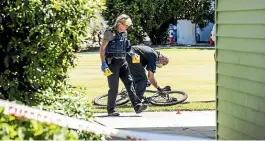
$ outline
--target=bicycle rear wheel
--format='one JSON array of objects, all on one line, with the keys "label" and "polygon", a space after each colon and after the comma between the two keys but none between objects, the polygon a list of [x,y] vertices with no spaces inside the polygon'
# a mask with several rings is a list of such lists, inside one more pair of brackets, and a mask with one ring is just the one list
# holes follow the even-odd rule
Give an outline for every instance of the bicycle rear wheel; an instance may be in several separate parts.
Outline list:
[{"label": "bicycle rear wheel", "polygon": [[154,95],[148,98],[149,99],[148,101],[152,104],[158,106],[169,106],[181,103],[185,101],[188,97],[188,96],[185,92],[181,91],[165,91],[165,94],[158,94],[156,91],[148,90],[146,92],[156,93]]},{"label": "bicycle rear wheel", "polygon": [[[116,104],[117,106],[125,104],[128,102],[129,102],[129,98],[127,94],[128,93],[124,91],[120,93],[117,95],[116,102]],[[101,95],[94,98],[94,105],[101,106],[107,106],[107,104],[108,94],[103,94],[105,95]]]}]

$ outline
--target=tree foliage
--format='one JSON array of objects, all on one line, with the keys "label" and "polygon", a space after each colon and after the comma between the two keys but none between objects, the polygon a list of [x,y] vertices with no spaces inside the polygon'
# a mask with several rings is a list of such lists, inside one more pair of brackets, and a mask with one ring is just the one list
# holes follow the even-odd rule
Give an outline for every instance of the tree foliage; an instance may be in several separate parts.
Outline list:
[{"label": "tree foliage", "polygon": [[129,29],[130,33],[129,34],[130,38],[134,44],[141,42],[145,31],[148,34],[152,41],[159,40],[158,38],[165,35],[167,31],[168,25],[171,23],[176,23],[176,21],[182,19],[186,19],[190,20],[194,23],[198,24],[200,27],[204,27],[208,22],[212,22],[214,13],[214,11],[210,10],[211,0],[152,0],[107,0],[106,3],[107,9],[103,14],[107,21],[109,21],[109,25],[113,25],[115,19],[119,14],[123,13],[127,14],[132,17],[133,23],[133,27]]}]

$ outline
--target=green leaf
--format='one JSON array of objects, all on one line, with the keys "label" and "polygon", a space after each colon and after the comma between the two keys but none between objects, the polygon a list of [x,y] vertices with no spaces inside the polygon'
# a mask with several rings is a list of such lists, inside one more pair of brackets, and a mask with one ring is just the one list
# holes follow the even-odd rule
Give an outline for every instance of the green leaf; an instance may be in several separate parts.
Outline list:
[{"label": "green leaf", "polygon": [[[85,37],[92,35],[92,31],[97,31],[103,26],[98,22],[100,24],[93,25],[92,21],[96,21],[97,14],[102,12],[103,6],[100,0],[31,0],[27,1],[15,0],[5,0],[1,3],[0,14],[1,12],[0,21],[0,63],[2,71],[0,74],[0,98],[5,97],[10,100],[14,100],[18,101],[22,104],[38,107],[40,104],[45,109],[52,111],[59,111],[63,114],[74,117],[87,118],[91,118],[91,105],[84,104],[77,99],[72,99],[76,94],[68,85],[67,79],[69,70],[73,67],[70,61],[74,55],[73,46],[78,46],[85,40],[93,40]],[[53,135],[61,132],[65,139],[78,139],[78,137],[70,132],[66,129],[53,125],[55,127],[42,123],[34,122],[24,119],[19,119],[1,114],[0,118],[1,122],[8,123],[7,125],[0,123],[1,127],[4,131],[0,130],[0,140],[6,139],[15,140],[13,139],[27,140],[53,140]],[[90,134],[86,134],[79,139],[91,137],[89,136],[98,137]],[[65,99],[61,98],[63,94],[67,94],[72,95]],[[58,64],[59,57],[62,56],[62,63]]]}]

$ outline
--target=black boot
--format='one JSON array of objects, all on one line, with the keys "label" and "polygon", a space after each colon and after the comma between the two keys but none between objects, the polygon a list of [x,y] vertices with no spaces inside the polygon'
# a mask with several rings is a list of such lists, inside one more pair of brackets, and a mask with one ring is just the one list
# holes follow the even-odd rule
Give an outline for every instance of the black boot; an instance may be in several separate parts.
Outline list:
[{"label": "black boot", "polygon": [[120,116],[120,113],[116,111],[112,111],[114,112],[108,112],[108,116]]},{"label": "black boot", "polygon": [[148,106],[144,104],[141,103],[137,104],[134,108],[134,109],[137,115],[138,114],[142,112],[148,108]]}]

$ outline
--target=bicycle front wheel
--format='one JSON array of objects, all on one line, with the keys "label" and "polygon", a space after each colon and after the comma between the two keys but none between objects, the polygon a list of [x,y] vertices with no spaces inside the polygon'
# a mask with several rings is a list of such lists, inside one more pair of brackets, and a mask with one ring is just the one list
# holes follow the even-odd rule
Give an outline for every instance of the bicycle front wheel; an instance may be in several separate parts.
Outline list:
[{"label": "bicycle front wheel", "polygon": [[[152,96],[149,98],[149,102],[154,105],[159,106],[169,106],[181,103],[185,101],[188,97],[188,96],[185,92],[181,91],[165,91],[165,94],[160,94],[156,93]],[[156,92],[154,91],[146,91],[149,92]]]},{"label": "bicycle front wheel", "polygon": [[[107,104],[108,94],[103,94],[105,95],[98,96],[95,98],[94,99],[94,105],[101,106],[107,106]],[[116,101],[116,105],[119,106],[127,103],[128,101],[129,103],[129,98],[127,94],[122,92],[121,94],[120,92],[117,96]]]}]

